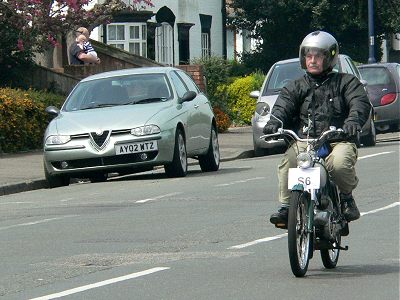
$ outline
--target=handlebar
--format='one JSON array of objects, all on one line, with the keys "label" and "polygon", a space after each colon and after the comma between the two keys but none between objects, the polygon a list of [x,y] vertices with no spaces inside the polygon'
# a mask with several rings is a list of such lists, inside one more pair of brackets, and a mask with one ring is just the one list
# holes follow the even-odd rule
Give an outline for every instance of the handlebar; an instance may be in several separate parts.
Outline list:
[{"label": "handlebar", "polygon": [[269,134],[264,135],[260,136],[260,139],[264,139],[266,140],[271,138],[280,136],[284,135],[288,135],[290,136],[297,141],[304,142],[316,142],[321,140],[327,136],[332,133],[336,133],[343,134],[344,132],[342,128],[337,129],[336,127],[332,126],[331,126],[329,130],[324,131],[318,138],[300,138],[294,131],[287,129],[279,128],[277,133]]}]

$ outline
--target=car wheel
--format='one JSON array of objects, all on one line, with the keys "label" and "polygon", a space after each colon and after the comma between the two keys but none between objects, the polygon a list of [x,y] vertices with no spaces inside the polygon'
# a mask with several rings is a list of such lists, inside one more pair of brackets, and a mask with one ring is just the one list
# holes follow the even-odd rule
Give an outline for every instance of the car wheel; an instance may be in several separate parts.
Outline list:
[{"label": "car wheel", "polygon": [[373,121],[374,120],[370,120],[371,124],[370,125],[370,132],[365,136],[361,138],[361,144],[363,144],[365,146],[375,146],[376,144],[376,132],[375,125]]},{"label": "car wheel", "polygon": [[172,162],[163,166],[168,177],[185,177],[187,173],[187,167],[188,165],[187,160],[186,145],[184,136],[182,130],[177,129],[175,136],[175,142],[173,158]]},{"label": "car wheel", "polygon": [[210,142],[209,147],[207,153],[204,155],[199,156],[199,163],[200,167],[203,172],[216,171],[219,169],[220,159],[220,154],[219,147],[218,138],[216,130],[214,126],[213,125],[211,129]]},{"label": "car wheel", "polygon": [[90,182],[93,183],[104,182],[106,181],[108,177],[108,173],[96,173],[92,174],[89,178]]},{"label": "car wheel", "polygon": [[70,178],[68,176],[64,175],[50,175],[47,170],[45,166],[44,168],[45,178],[48,184],[49,189],[50,188],[53,188],[65,186],[68,186],[70,182]]}]

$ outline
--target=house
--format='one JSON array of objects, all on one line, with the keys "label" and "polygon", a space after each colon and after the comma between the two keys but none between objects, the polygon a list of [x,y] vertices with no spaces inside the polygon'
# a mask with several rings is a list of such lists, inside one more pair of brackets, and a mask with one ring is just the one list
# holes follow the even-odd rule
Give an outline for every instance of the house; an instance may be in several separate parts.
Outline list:
[{"label": "house", "polygon": [[[226,19],[225,0],[153,0],[154,7],[147,6],[143,9],[124,11],[115,16],[110,24],[102,25],[92,32],[91,38],[124,50],[134,54],[149,58],[166,65],[182,65],[189,64],[192,59],[214,55],[226,58]],[[134,0],[122,0],[129,6],[135,6]],[[104,1],[98,0],[100,4]]]}]

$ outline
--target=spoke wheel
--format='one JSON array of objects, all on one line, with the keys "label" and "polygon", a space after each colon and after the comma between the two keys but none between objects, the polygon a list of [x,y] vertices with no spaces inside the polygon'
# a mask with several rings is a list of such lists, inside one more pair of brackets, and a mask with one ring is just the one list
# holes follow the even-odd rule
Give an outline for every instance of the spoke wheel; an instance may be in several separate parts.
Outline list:
[{"label": "spoke wheel", "polygon": [[188,167],[186,147],[185,139],[182,131],[178,129],[176,132],[173,159],[171,163],[164,166],[166,173],[168,177],[185,177],[187,173],[187,167]]},{"label": "spoke wheel", "polygon": [[216,171],[219,169],[220,159],[220,155],[218,138],[216,130],[214,127],[212,127],[210,137],[210,142],[208,150],[206,154],[204,155],[199,156],[199,164],[203,172]]},{"label": "spoke wheel", "polygon": [[310,256],[312,235],[307,229],[307,200],[304,193],[299,191],[292,191],[288,219],[288,246],[290,263],[293,274],[297,277],[302,277],[306,274],[308,267]]},{"label": "spoke wheel", "polygon": [[[321,257],[324,267],[328,269],[332,269],[336,267],[339,258],[340,250],[341,249],[321,249],[320,251]],[[341,237],[339,233],[336,240],[333,244],[334,248],[340,246],[341,241]]]},{"label": "spoke wheel", "polygon": [[[341,249],[321,249],[320,251],[321,257],[324,267],[328,269],[332,269],[336,267],[339,258],[340,250]],[[339,230],[337,230],[337,234],[333,233],[336,229],[331,227],[325,230],[329,230],[331,236],[332,235],[336,235],[335,240],[332,244],[333,247],[340,247],[341,243],[341,234]],[[331,218],[330,222],[325,226],[332,226],[333,223],[335,223],[335,219],[332,215]],[[334,210],[335,208],[335,214],[338,215],[340,214],[338,205],[335,205]],[[338,197],[338,195],[335,196]]]}]

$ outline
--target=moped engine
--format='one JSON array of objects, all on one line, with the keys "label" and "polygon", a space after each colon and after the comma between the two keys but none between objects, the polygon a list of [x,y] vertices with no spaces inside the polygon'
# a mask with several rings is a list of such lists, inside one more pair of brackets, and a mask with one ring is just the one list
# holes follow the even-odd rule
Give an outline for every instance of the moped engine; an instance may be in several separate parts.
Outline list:
[{"label": "moped engine", "polygon": [[320,199],[320,203],[319,207],[314,210],[314,224],[316,228],[316,232],[318,237],[334,242],[336,238],[338,230],[340,229],[336,221],[336,214],[333,207],[332,202],[329,196],[323,195]]}]

